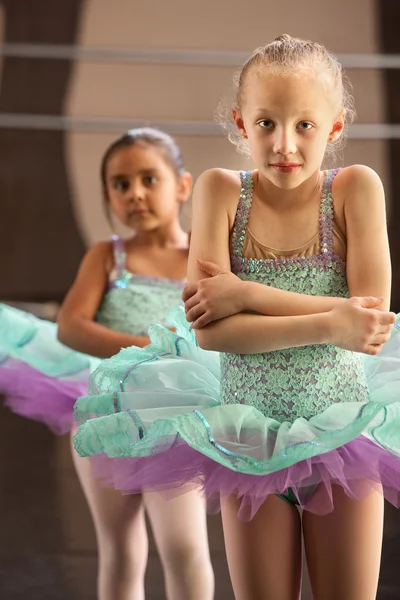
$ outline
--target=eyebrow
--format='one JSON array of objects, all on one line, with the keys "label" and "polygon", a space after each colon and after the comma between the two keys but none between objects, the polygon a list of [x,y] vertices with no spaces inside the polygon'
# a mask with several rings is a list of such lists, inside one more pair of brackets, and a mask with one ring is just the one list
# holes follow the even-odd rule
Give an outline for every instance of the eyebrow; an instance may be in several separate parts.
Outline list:
[{"label": "eyebrow", "polygon": [[[309,109],[305,108],[307,109],[302,109],[299,113],[300,118],[301,117],[308,117],[315,118],[317,113],[316,114],[315,109]],[[271,108],[258,108],[255,110],[255,114],[258,118],[259,117],[267,115],[273,111],[273,109]]]},{"label": "eyebrow", "polygon": [[[145,176],[158,174],[160,172],[156,169],[143,169],[137,172],[137,174],[141,175],[145,175]],[[110,179],[114,181],[127,178],[130,176],[120,173],[122,174],[115,174],[110,176]]]}]

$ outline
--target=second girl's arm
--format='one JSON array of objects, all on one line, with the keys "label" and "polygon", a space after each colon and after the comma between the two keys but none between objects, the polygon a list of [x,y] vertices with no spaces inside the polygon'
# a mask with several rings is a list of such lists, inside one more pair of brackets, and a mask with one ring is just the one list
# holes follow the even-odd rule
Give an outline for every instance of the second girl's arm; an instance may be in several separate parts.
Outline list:
[{"label": "second girl's arm", "polygon": [[107,266],[112,264],[112,253],[111,244],[107,242],[100,242],[92,247],[84,257],[75,280],[62,305],[58,317],[58,337],[61,342],[70,347],[81,352],[102,358],[110,357],[119,352],[122,347],[128,347],[133,345],[141,347],[146,346],[150,341],[147,336],[136,336],[114,331],[94,321],[108,282],[108,271]]}]

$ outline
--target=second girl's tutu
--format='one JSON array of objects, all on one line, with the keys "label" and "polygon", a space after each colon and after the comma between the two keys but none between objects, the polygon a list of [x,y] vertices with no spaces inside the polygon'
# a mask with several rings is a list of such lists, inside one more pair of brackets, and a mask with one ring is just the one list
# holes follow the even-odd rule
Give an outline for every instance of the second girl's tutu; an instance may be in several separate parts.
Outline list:
[{"label": "second girl's tutu", "polygon": [[[39,319],[28,313],[0,304],[0,393],[6,396],[5,404],[13,411],[25,417],[45,423],[57,434],[67,433],[73,426],[73,407],[77,398],[86,393],[87,383],[91,372],[100,364],[101,360],[71,349],[57,341],[57,324]],[[180,301],[184,282],[154,277],[133,274],[126,269],[126,255],[124,241],[113,235],[114,268],[109,276],[108,286],[102,299],[96,318],[100,324],[113,330],[137,336],[146,336],[149,326],[155,322],[167,323],[166,317],[170,309]]]},{"label": "second girl's tutu", "polygon": [[57,324],[39,319],[30,314],[5,305],[0,305],[0,392],[6,396],[5,404],[16,413],[31,419],[40,421],[48,425],[53,432],[60,434],[68,432],[71,428],[72,422],[73,406],[78,396],[85,393],[90,373],[99,364],[100,360],[70,349],[57,340]]},{"label": "second girl's tutu", "polygon": [[75,447],[81,456],[95,456],[97,475],[107,483],[126,493],[155,490],[173,490],[191,483],[203,489],[210,500],[215,500],[217,508],[221,497],[236,494],[241,500],[240,517],[251,518],[270,493],[296,498],[301,507],[323,514],[332,509],[332,485],[340,483],[350,497],[360,498],[373,486],[383,486],[385,497],[397,507],[400,503],[400,344],[399,322],[381,354],[376,357],[365,357],[365,367],[370,395],[368,402],[338,402],[310,419],[298,418],[291,422],[282,422],[266,417],[254,407],[241,403],[221,405],[219,354],[201,350],[197,345],[193,331],[189,328],[182,308],[176,308],[170,318],[176,329],[175,334],[158,325],[150,329],[151,345],[143,349],[129,348],[103,363],[91,376],[88,389],[90,396],[78,399],[75,409],[76,420],[81,424],[75,437]]}]

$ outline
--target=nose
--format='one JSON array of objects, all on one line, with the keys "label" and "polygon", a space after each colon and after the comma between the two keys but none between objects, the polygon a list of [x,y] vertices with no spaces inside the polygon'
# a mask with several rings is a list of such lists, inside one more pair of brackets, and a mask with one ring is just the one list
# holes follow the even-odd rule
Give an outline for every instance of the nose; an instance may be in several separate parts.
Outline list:
[{"label": "nose", "polygon": [[127,199],[129,203],[134,203],[134,204],[142,202],[144,198],[144,190],[143,186],[138,183],[131,183],[130,187],[129,187],[127,195]]},{"label": "nose", "polygon": [[276,128],[274,135],[274,140],[273,149],[274,153],[286,156],[288,155],[295,154],[296,150],[295,135],[290,129],[282,128]]}]

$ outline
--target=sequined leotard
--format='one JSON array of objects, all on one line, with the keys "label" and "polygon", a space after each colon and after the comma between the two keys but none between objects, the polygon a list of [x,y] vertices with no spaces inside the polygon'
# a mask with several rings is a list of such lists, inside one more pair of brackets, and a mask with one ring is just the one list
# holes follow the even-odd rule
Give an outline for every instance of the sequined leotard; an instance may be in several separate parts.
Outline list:
[{"label": "sequined leotard", "polygon": [[[324,344],[251,355],[213,353],[200,349],[182,308],[176,308],[170,315],[176,334],[158,325],[150,329],[151,346],[141,349],[129,348],[102,364],[91,376],[88,396],[80,398],[76,405],[76,415],[80,425],[75,438],[75,447],[82,456],[103,454],[124,460],[110,463],[118,466],[117,489],[130,493],[145,490],[178,488],[186,482],[201,486],[213,507],[232,494],[240,499],[239,517],[250,519],[270,494],[276,494],[317,513],[324,514],[333,508],[332,485],[340,485],[351,498],[361,498],[373,486],[383,490],[384,496],[396,506],[400,504],[400,341],[399,321],[389,341],[377,357],[369,357]],[[241,188],[231,245],[231,268],[240,278],[304,294],[349,297],[346,275],[346,242],[333,221],[332,183],[338,171],[326,171],[322,188],[319,236],[291,255],[261,246],[248,229],[253,193],[252,172],[241,173]]]}]

